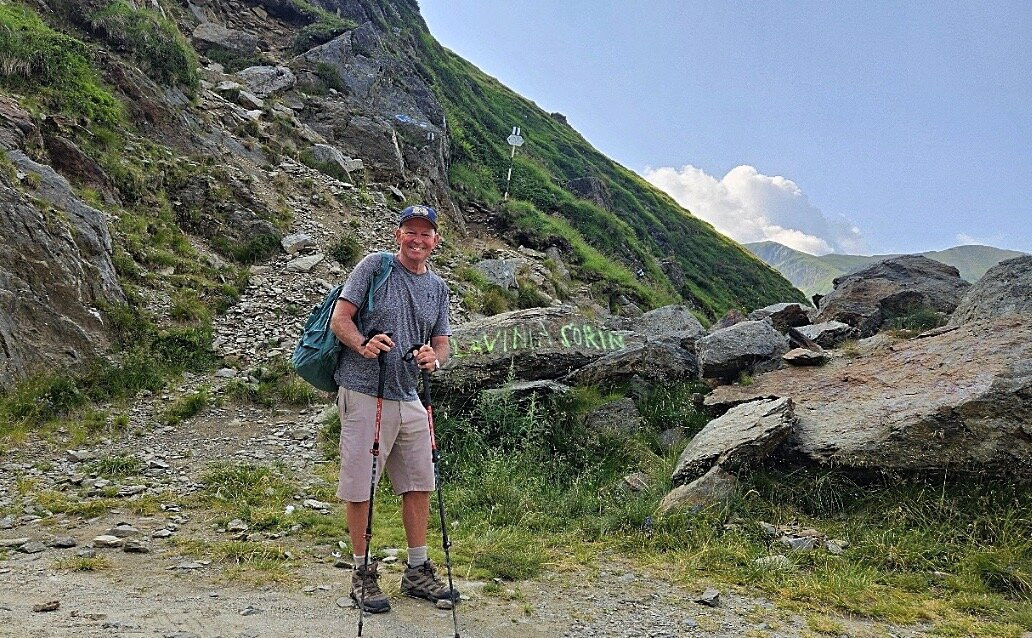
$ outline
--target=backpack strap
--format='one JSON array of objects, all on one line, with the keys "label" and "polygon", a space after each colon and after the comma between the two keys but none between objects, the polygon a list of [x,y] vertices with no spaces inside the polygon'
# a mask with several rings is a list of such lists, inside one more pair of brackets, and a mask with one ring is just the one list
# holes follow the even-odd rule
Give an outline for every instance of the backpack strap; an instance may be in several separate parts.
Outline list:
[{"label": "backpack strap", "polygon": [[375,308],[375,292],[379,290],[390,276],[394,263],[394,255],[389,252],[380,252],[380,265],[371,282],[366,295],[366,299],[356,314],[357,319],[356,324],[359,328],[360,332],[364,332],[365,328],[364,323],[364,316]]}]

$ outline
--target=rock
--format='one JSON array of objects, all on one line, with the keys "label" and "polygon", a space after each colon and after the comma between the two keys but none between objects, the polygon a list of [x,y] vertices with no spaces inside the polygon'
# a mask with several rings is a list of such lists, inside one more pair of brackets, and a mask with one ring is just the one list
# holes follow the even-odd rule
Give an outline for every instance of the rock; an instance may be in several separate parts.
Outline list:
[{"label": "rock", "polygon": [[123,522],[118,524],[106,532],[106,535],[122,539],[139,535],[140,531],[132,525]]},{"label": "rock", "polygon": [[649,486],[649,479],[648,475],[642,472],[637,472],[623,477],[622,484],[627,491],[633,493],[637,493],[647,489]]},{"label": "rock", "polygon": [[751,312],[746,318],[751,321],[757,321],[769,319],[776,330],[785,334],[790,327],[799,327],[811,324],[807,309],[798,303],[781,303],[768,306]]},{"label": "rock", "polygon": [[56,537],[49,542],[49,546],[55,548],[72,548],[77,546],[77,542],[76,539],[70,536],[64,536],[60,537]]},{"label": "rock", "polygon": [[10,516],[6,516],[0,519],[0,530],[8,530],[13,528],[14,522],[13,518]]},{"label": "rock", "polygon": [[132,485],[119,488],[117,495],[118,497],[125,498],[140,494],[146,491],[147,487],[144,485]]},{"label": "rock", "polygon": [[405,165],[398,137],[392,125],[380,118],[359,115],[351,118],[347,128],[342,133],[337,140],[351,157],[361,157],[374,178],[386,180],[403,176]]},{"label": "rock", "polygon": [[123,551],[127,553],[138,553],[143,554],[150,553],[151,551],[150,547],[143,541],[136,539],[126,539],[122,546]]},{"label": "rock", "polygon": [[507,384],[500,388],[492,388],[482,391],[481,395],[485,398],[497,400],[503,397],[522,402],[534,397],[540,400],[547,400],[564,395],[573,390],[570,386],[552,381],[545,380],[541,381],[532,381]]},{"label": "rock", "polygon": [[509,259],[490,259],[482,260],[475,264],[475,268],[484,275],[488,282],[507,290],[511,289],[515,289],[519,287],[516,276],[521,267],[525,263],[523,259],[511,258]]},{"label": "rock", "polygon": [[[126,302],[112,262],[113,249],[105,214],[79,200],[66,179],[47,166],[39,164],[19,151],[10,151],[6,155],[19,171],[36,176],[26,193],[8,187],[0,179],[0,236],[4,237],[6,250],[0,252],[0,304],[5,309],[0,318],[0,386],[39,369],[82,365],[86,358],[104,351],[108,345],[108,333],[96,306],[103,303],[118,304]],[[41,206],[47,207],[48,215],[41,214]]]},{"label": "rock", "polygon": [[588,320],[570,305],[513,311],[461,324],[454,328],[452,339],[452,357],[443,369],[434,376],[435,396],[447,397],[449,403],[458,404],[471,401],[481,390],[500,386],[509,381],[556,380],[606,354],[637,343],[639,338],[632,333],[607,329],[604,321]]},{"label": "rock", "polygon": [[780,554],[758,558],[753,561],[756,566],[769,571],[790,571],[795,569],[795,564],[787,557]]},{"label": "rock", "polygon": [[822,351],[818,352],[804,348],[796,348],[782,355],[782,359],[791,365],[800,366],[817,366],[822,365],[829,359],[828,354]]},{"label": "rock", "polygon": [[166,528],[155,530],[151,535],[152,538],[159,539],[167,538],[173,535],[175,532]]},{"label": "rock", "polygon": [[664,452],[668,452],[684,442],[686,438],[686,434],[683,428],[679,427],[665,429],[659,436],[659,442]]},{"label": "rock", "polygon": [[215,374],[215,378],[234,378],[238,375],[238,371],[233,368],[220,368]]},{"label": "rock", "polygon": [[239,533],[247,531],[250,527],[240,519],[234,519],[230,521],[226,528],[227,532],[232,533]]},{"label": "rock", "polygon": [[628,436],[638,431],[641,427],[643,422],[642,417],[633,400],[629,398],[624,398],[600,406],[585,416],[586,425],[589,431],[604,433],[617,434]]},{"label": "rock", "polygon": [[696,603],[715,608],[719,606],[719,599],[720,593],[717,589],[709,588],[697,597],[693,599]]},{"label": "rock", "polygon": [[389,191],[396,201],[401,202],[405,202],[405,194],[401,190],[391,184],[388,188]]},{"label": "rock", "polygon": [[776,368],[780,363],[780,356],[788,351],[787,338],[764,321],[744,321],[714,332],[700,339],[697,344],[701,374],[705,378],[713,378],[725,380],[733,380],[743,373],[754,373],[766,371]]},{"label": "rock", "polygon": [[706,398],[706,405],[719,409],[770,396],[790,397],[795,405],[796,429],[778,453],[804,462],[847,469],[930,474],[971,472],[1007,476],[1014,480],[1032,477],[1032,326],[1011,313],[991,322],[973,323],[935,337],[891,342],[881,336],[859,342],[864,356],[836,359],[819,368],[788,368],[757,377],[751,386],[720,386]]},{"label": "rock", "polygon": [[315,245],[315,239],[306,233],[297,233],[285,236],[281,240],[281,246],[286,253],[290,255],[294,255],[306,249]]},{"label": "rock", "polygon": [[27,537],[20,537],[14,538],[0,539],[0,548],[16,548],[28,543],[31,539]]},{"label": "rock", "polygon": [[36,554],[41,553],[47,549],[46,545],[38,541],[30,541],[17,547],[17,551],[27,554]]},{"label": "rock", "polygon": [[38,131],[29,112],[23,109],[15,99],[5,96],[0,96],[0,151],[22,149],[28,138],[38,138]]},{"label": "rock", "polygon": [[778,541],[792,551],[803,551],[816,549],[818,545],[818,540],[811,537],[797,537],[783,536]]},{"label": "rock", "polygon": [[833,281],[835,289],[822,299],[815,322],[838,321],[856,327],[861,338],[872,335],[894,319],[919,309],[927,309],[942,313],[952,313],[971,284],[960,278],[958,269],[918,255],[904,255],[879,262],[857,272],[838,277]]},{"label": "rock", "polygon": [[666,513],[676,509],[690,508],[694,509],[703,508],[723,503],[733,494],[737,484],[737,480],[735,476],[723,470],[718,466],[714,466],[704,475],[687,484],[676,487],[665,496],[657,508],[659,513]]},{"label": "rock", "polygon": [[607,184],[597,177],[590,176],[569,180],[566,188],[579,198],[588,200],[605,209],[611,210],[611,204],[609,190]]},{"label": "rock", "polygon": [[56,600],[46,602],[34,605],[33,608],[33,612],[38,613],[52,612],[58,610],[60,607],[60,601]]},{"label": "rock", "polygon": [[827,540],[825,543],[825,549],[830,553],[834,555],[840,555],[844,554],[844,551],[848,545],[845,541],[837,540]]},{"label": "rock", "polygon": [[711,326],[709,330],[710,333],[716,332],[742,322],[748,320],[744,313],[737,309],[730,309],[723,317],[713,324]]},{"label": "rock", "polygon": [[727,470],[735,471],[756,464],[765,458],[791,434],[796,420],[791,399],[781,398],[755,401],[734,407],[722,416],[709,422],[688,444],[679,459],[672,477],[675,485],[683,484],[705,474],[715,464]]},{"label": "rock", "polygon": [[[249,111],[256,110],[260,111],[264,106],[264,101],[258,97],[245,90],[241,90],[237,91],[234,100],[238,105]],[[252,119],[258,119],[256,117]]]},{"label": "rock", "polygon": [[598,359],[572,372],[562,380],[573,385],[592,385],[608,387],[634,379],[665,383],[697,379],[699,367],[695,352],[695,344],[686,333],[671,333],[649,337],[642,337],[645,341],[604,355]]},{"label": "rock", "polygon": [[693,340],[699,339],[706,334],[706,330],[687,306],[670,305],[647,312],[633,320],[632,328],[635,332],[648,336],[675,334],[679,336],[685,336]]},{"label": "rock", "polygon": [[315,499],[307,499],[303,501],[303,506],[311,509],[323,511],[328,511],[332,509],[332,505]]},{"label": "rock", "polygon": [[548,259],[552,261],[556,273],[562,280],[566,281],[570,280],[570,273],[562,257],[562,255],[558,248],[550,246],[545,252]]},{"label": "rock", "polygon": [[355,161],[345,155],[339,148],[326,144],[319,143],[313,145],[310,150],[311,157],[322,166],[320,167],[331,176],[343,181],[350,182],[354,181],[351,175],[352,171],[361,169],[361,165],[356,168]]},{"label": "rock", "polygon": [[1010,313],[1017,314],[1026,322],[1032,321],[1032,255],[1007,259],[989,269],[983,277],[969,290],[958,306],[948,322],[948,326],[959,326],[980,321],[992,320]]},{"label": "rock", "polygon": [[284,269],[290,272],[309,272],[325,258],[323,254],[312,255],[296,258],[287,263]]},{"label": "rock", "polygon": [[124,541],[122,538],[111,535],[101,535],[93,538],[93,546],[97,548],[117,548],[121,547]]},{"label": "rock", "polygon": [[220,48],[246,56],[255,54],[258,50],[258,38],[247,33],[229,28],[212,22],[202,22],[193,30],[192,37],[196,45],[202,50],[214,47]]},{"label": "rock", "polygon": [[833,348],[843,341],[856,338],[859,334],[857,330],[848,324],[837,321],[830,321],[817,324],[813,324],[796,328],[802,334],[824,348]]},{"label": "rock", "polygon": [[296,77],[289,68],[282,66],[252,66],[237,72],[237,76],[246,87],[249,92],[260,98],[266,98],[275,93],[292,88],[296,82]]},{"label": "rock", "polygon": [[452,600],[446,598],[444,599],[440,599],[436,601],[435,605],[437,609],[445,610],[449,610],[453,608],[454,604]]}]

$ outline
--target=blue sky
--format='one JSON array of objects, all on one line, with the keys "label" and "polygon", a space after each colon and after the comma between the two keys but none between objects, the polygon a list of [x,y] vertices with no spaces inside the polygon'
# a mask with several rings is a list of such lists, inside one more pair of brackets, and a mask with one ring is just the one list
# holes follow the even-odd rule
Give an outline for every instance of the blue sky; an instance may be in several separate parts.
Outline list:
[{"label": "blue sky", "polygon": [[[420,0],[421,12],[437,40],[548,111],[558,111],[598,149],[666,190],[688,208],[740,242],[771,238],[809,252],[916,252],[978,242],[1032,253],[1032,54],[1032,2],[743,2],[478,0]],[[534,131],[523,131],[529,145]]]}]

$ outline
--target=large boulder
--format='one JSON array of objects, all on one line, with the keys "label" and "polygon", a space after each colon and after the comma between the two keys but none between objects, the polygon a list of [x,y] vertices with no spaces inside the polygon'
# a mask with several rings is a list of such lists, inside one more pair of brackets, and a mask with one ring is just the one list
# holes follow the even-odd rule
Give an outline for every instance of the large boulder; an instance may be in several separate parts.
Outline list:
[{"label": "large boulder", "polygon": [[823,348],[832,348],[844,341],[856,338],[858,334],[857,330],[848,324],[836,321],[829,321],[816,324],[801,326],[795,329],[800,333]]},{"label": "large boulder", "polygon": [[213,48],[222,49],[244,56],[254,55],[259,49],[259,39],[255,36],[245,32],[229,28],[213,22],[201,22],[192,33],[193,42],[201,51]]},{"label": "large boulder", "polygon": [[462,401],[473,397],[482,390],[500,386],[508,381],[556,380],[608,353],[639,344],[640,337],[631,332],[608,329],[603,322],[587,318],[570,305],[513,311],[465,323],[455,327],[452,337],[452,356],[445,368],[435,378],[435,391],[453,401]]},{"label": "large boulder", "polygon": [[282,66],[252,66],[239,71],[237,75],[250,93],[260,98],[266,98],[275,93],[283,91],[293,87],[296,82],[296,77],[289,68]]},{"label": "large boulder", "polygon": [[757,377],[752,385],[718,387],[706,398],[706,404],[718,408],[775,396],[793,399],[798,420],[795,432],[779,451],[802,462],[856,469],[913,472],[969,472],[1032,479],[1032,323],[1012,313],[989,322],[967,324],[926,338],[903,341],[881,335],[858,342],[857,358],[839,358],[820,368],[787,368]]},{"label": "large boulder", "polygon": [[780,363],[780,357],[789,350],[787,338],[765,321],[744,321],[702,337],[697,343],[699,362],[702,377],[726,380],[737,378],[742,372],[751,374],[775,369]]},{"label": "large boulder", "polygon": [[990,269],[968,292],[951,317],[948,326],[958,326],[978,321],[991,320],[1009,313],[1017,314],[1027,321],[1032,321],[1032,254],[1003,261]]},{"label": "large boulder", "polygon": [[678,334],[697,339],[706,334],[706,330],[687,306],[670,305],[647,312],[636,318],[631,322],[632,330],[644,335]]},{"label": "large boulder", "polygon": [[48,166],[38,164],[19,151],[9,151],[8,157],[22,173],[35,176],[27,193],[17,190],[0,175],[0,237],[4,238],[4,251],[0,252],[0,346],[0,387],[42,368],[81,364],[86,359],[102,351],[107,344],[106,330],[98,308],[102,303],[118,303],[126,301],[112,265],[112,245],[103,213],[87,205],[76,197],[67,181]]},{"label": "large boulder", "polygon": [[639,335],[642,340],[619,350],[610,352],[572,372],[564,378],[564,382],[576,385],[591,385],[607,387],[634,379],[661,383],[692,380],[698,377],[699,367],[694,346],[694,340],[673,334],[664,334],[656,336]]},{"label": "large boulder", "polygon": [[875,333],[891,320],[919,309],[929,309],[936,312],[948,314],[953,312],[971,284],[961,279],[957,268],[917,255],[904,255],[879,262],[857,272],[834,278],[834,290],[820,300],[820,307],[814,323],[837,321],[856,327],[861,338]]},{"label": "large boulder", "polygon": [[680,456],[672,476],[674,485],[680,485],[691,481],[705,474],[716,464],[728,471],[736,471],[759,463],[787,438],[794,426],[796,420],[791,399],[777,398],[766,400],[758,400],[736,406],[720,417],[711,421],[690,441]]},{"label": "large boulder", "polygon": [[811,324],[807,309],[798,303],[778,303],[753,311],[747,316],[748,320],[755,321],[769,319],[776,330],[783,333],[787,333],[789,328],[804,326]]},{"label": "large boulder", "polygon": [[683,509],[696,510],[720,505],[729,499],[734,493],[738,484],[736,476],[724,470],[718,465],[713,467],[702,476],[686,484],[675,487],[664,497],[657,508],[658,513],[663,514]]}]

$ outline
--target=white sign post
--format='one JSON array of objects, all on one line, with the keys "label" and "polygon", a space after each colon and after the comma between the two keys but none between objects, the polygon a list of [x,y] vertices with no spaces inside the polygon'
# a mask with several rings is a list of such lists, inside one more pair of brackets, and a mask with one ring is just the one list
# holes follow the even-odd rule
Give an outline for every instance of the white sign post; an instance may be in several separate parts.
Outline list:
[{"label": "white sign post", "polygon": [[516,148],[523,145],[524,139],[521,135],[521,129],[518,127],[513,127],[512,132],[507,138],[507,142],[511,145],[510,164],[508,171],[504,196],[504,200],[508,200],[509,188],[511,178],[513,165],[513,161]]}]

